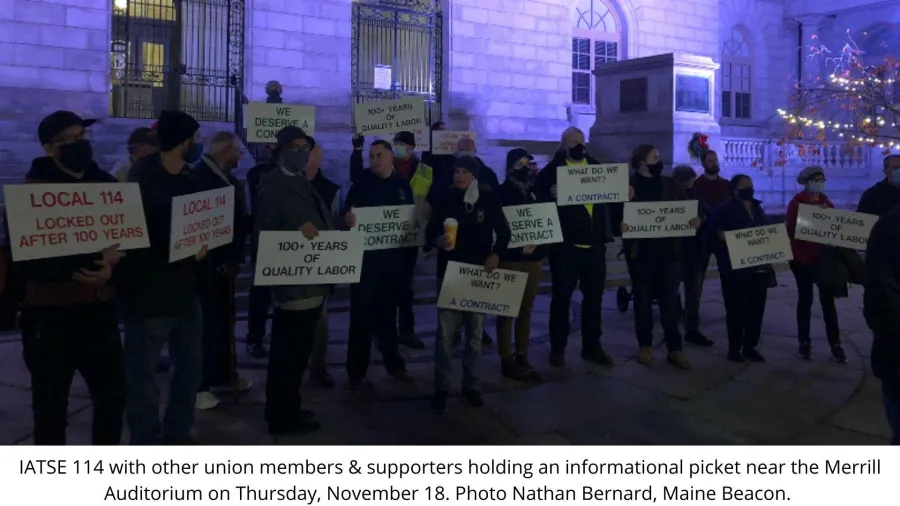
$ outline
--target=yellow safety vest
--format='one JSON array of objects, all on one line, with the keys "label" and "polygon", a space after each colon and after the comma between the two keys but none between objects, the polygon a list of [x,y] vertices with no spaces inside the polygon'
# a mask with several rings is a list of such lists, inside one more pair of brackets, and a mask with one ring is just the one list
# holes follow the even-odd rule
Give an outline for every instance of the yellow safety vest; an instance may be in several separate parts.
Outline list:
[{"label": "yellow safety vest", "polygon": [[[587,163],[586,159],[580,162],[572,162],[566,159],[566,166],[586,165]],[[594,204],[583,204],[589,214],[593,221],[593,210]],[[591,247],[590,245],[575,245],[579,248],[587,249]]]},{"label": "yellow safety vest", "polygon": [[410,180],[410,184],[415,201],[418,201],[424,200],[428,194],[433,181],[433,171],[432,167],[420,162],[412,175]]}]

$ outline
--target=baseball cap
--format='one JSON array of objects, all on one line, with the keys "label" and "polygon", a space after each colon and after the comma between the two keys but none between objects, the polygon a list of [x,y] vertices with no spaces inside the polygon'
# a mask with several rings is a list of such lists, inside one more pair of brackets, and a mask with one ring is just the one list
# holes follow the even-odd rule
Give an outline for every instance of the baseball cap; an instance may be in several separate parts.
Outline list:
[{"label": "baseball cap", "polygon": [[158,143],[156,133],[153,129],[145,127],[139,127],[132,131],[127,140],[127,145],[146,144],[156,145]]},{"label": "baseball cap", "polygon": [[83,119],[72,111],[59,110],[54,112],[42,119],[38,127],[38,134],[39,140],[42,145],[50,143],[52,139],[67,129],[73,126],[80,125],[86,128],[94,124],[97,121],[93,119]]}]

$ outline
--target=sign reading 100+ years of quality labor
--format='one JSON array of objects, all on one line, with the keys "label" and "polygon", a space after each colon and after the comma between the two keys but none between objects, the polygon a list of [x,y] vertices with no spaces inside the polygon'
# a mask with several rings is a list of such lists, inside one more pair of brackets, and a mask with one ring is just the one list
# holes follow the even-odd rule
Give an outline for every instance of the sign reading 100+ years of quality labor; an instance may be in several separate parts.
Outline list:
[{"label": "sign reading 100+ years of quality labor", "polygon": [[14,261],[21,261],[99,252],[106,247],[116,244],[123,250],[149,247],[149,242],[139,185],[135,183],[79,183],[73,184],[29,184],[4,186],[5,200],[9,228],[12,257]]},{"label": "sign reading 100+ years of quality labor", "polygon": [[354,105],[354,116],[356,127],[356,132],[362,135],[374,135],[386,133],[395,133],[401,131],[426,130],[424,101],[420,98],[413,97],[400,99],[358,103]]},{"label": "sign reading 100+ years of quality labor", "polygon": [[736,270],[764,265],[788,262],[793,259],[788,235],[784,224],[776,224],[725,232],[726,243],[732,268]]},{"label": "sign reading 100+ years of quality labor", "polygon": [[558,243],[563,241],[563,237],[556,204],[550,203],[543,203],[514,206],[509,206],[502,208],[508,222],[511,232],[510,248]]},{"label": "sign reading 100+ years of quality labor", "polygon": [[827,208],[822,208],[813,205],[801,204],[799,207],[794,238],[805,241],[857,250],[865,250],[869,236],[873,227],[878,220],[878,216],[850,211]]},{"label": "sign reading 100+ years of quality labor", "polygon": [[375,250],[410,247],[420,247],[424,245],[424,226],[418,220],[418,213],[416,205],[367,207],[353,209],[357,224],[355,230],[364,236],[364,250]]},{"label": "sign reading 100+ years of quality labor", "polygon": [[247,142],[271,143],[275,142],[278,131],[288,126],[296,126],[304,130],[307,135],[314,136],[315,130],[315,108],[311,106],[280,104],[254,102],[247,105],[245,126],[247,130]]},{"label": "sign reading 100+ years of quality labor", "polygon": [[229,187],[205,191],[172,198],[172,212],[169,260],[173,262],[195,255],[205,245],[209,250],[231,243],[234,231],[233,227],[235,202],[234,187]]},{"label": "sign reading 100+ years of quality labor", "polygon": [[306,239],[300,231],[262,231],[260,234],[254,282],[257,286],[334,284],[359,283],[363,256],[363,235],[355,231],[320,231],[313,240]]},{"label": "sign reading 100+ years of quality labor", "polygon": [[698,216],[698,200],[685,200],[683,201],[644,202],[625,202],[624,207],[624,216],[623,223],[627,224],[628,230],[622,234],[623,239],[634,239],[680,237],[688,237],[696,235],[696,231],[689,222]]},{"label": "sign reading 100+ years of quality labor", "polygon": [[559,206],[612,203],[625,202],[629,200],[629,173],[627,164],[603,164],[601,165],[583,165],[561,166],[557,168],[557,202]]},{"label": "sign reading 100+ years of quality labor", "polygon": [[496,269],[489,273],[480,265],[465,264],[451,261],[448,264],[437,303],[438,308],[517,318],[523,297],[528,275],[522,272]]}]

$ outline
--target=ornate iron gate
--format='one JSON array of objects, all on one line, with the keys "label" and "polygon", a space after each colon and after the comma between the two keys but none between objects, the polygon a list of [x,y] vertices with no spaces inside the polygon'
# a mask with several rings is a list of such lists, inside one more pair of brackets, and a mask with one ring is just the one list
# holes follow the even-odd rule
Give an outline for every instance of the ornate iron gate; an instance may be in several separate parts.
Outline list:
[{"label": "ornate iron gate", "polygon": [[116,117],[155,119],[162,110],[181,110],[201,121],[234,121],[236,111],[241,107],[239,96],[243,81],[244,47],[244,0],[111,0],[113,5],[111,48],[111,88],[110,115]]},{"label": "ornate iron gate", "polygon": [[353,35],[351,57],[352,91],[357,102],[399,98],[411,96],[421,96],[429,106],[426,110],[428,124],[441,120],[442,56],[442,14],[439,8],[439,0],[360,0],[353,3]]}]

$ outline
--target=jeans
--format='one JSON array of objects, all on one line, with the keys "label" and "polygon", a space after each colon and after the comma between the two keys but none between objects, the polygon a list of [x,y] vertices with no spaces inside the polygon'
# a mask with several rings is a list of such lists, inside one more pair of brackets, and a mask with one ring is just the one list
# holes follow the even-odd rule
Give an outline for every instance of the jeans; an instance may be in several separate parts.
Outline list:
[{"label": "jeans", "polygon": [[462,359],[463,371],[462,390],[478,390],[480,364],[482,347],[482,338],[484,318],[483,314],[446,309],[439,309],[439,333],[435,342],[435,368],[434,387],[436,391],[445,392],[449,390],[452,371],[452,352],[453,342],[456,330],[462,325],[465,329],[465,346]]},{"label": "jeans", "polygon": [[252,286],[249,293],[248,312],[248,333],[246,337],[246,341],[248,345],[261,344],[265,338],[266,332],[266,323],[271,305],[271,291],[269,286]]},{"label": "jeans", "polygon": [[683,288],[684,288],[684,329],[686,334],[696,333],[699,329],[699,318],[700,302],[702,295],[702,290],[708,264],[708,261],[704,263],[702,259],[683,259],[681,263]]},{"label": "jeans", "polygon": [[34,426],[34,440],[36,445],[64,445],[66,441],[67,413],[70,387],[76,370],[80,373],[88,387],[93,405],[92,442],[96,445],[118,445],[121,440],[126,391],[121,339],[119,334],[116,310],[112,302],[66,306],[28,308],[24,309],[22,339],[24,359],[31,375],[32,403]]},{"label": "jeans", "polygon": [[[177,443],[189,438],[194,419],[196,395],[202,382],[203,365],[202,344],[203,326],[201,304],[195,296],[183,315],[170,317],[128,317],[124,318],[125,334],[125,367],[129,390],[126,408],[126,416],[131,434],[131,443],[137,445],[153,445],[161,441]],[[159,419],[160,391],[156,376],[156,370],[162,349],[167,343],[174,369],[169,390],[168,403],[162,424]]]},{"label": "jeans", "polygon": [[721,273],[721,282],[726,314],[726,325],[730,350],[735,351],[755,349],[759,342],[761,335],[763,318],[766,304],[769,281],[768,273],[757,272],[751,269],[735,270]]},{"label": "jeans", "polygon": [[[528,348],[530,343],[531,315],[534,301],[538,291],[542,275],[542,263],[538,261],[527,261],[523,262],[501,262],[498,268],[526,273],[528,276],[519,312],[515,320],[515,354],[522,356],[527,355]],[[513,355],[512,342],[512,336],[513,318],[497,317],[496,322],[497,342],[500,358],[509,358]]]},{"label": "jeans", "polygon": [[291,427],[302,420],[301,409],[302,403],[300,389],[305,371],[308,366],[315,339],[315,331],[323,305],[305,310],[284,310],[276,307],[273,316],[269,363],[267,372],[265,417],[271,428],[282,429]]},{"label": "jeans", "polygon": [[[790,266],[795,278],[798,290],[798,300],[796,310],[798,336],[799,342],[809,342],[811,335],[811,313],[813,301],[813,295],[817,265],[801,265],[791,260]],[[834,295],[827,290],[819,287],[819,297],[829,345],[834,346],[840,344],[840,333]]]},{"label": "jeans", "polygon": [[394,282],[399,283],[399,290],[397,294],[398,327],[401,335],[415,334],[415,320],[413,308],[414,296],[413,286],[414,274],[418,256],[418,248],[405,248],[399,255],[403,264],[403,270],[400,279]]},{"label": "jeans", "polygon": [[235,324],[235,277],[227,273],[215,272],[204,276],[200,296],[203,319],[203,379],[199,391],[207,391],[213,386],[227,385],[237,378],[234,328]]},{"label": "jeans", "polygon": [[892,398],[885,394],[883,400],[886,416],[892,432],[891,441],[891,445],[900,446],[900,403],[895,402]]},{"label": "jeans", "polygon": [[367,276],[358,283],[351,286],[350,326],[347,350],[347,367],[348,379],[352,382],[361,381],[364,377],[370,364],[373,335],[377,337],[378,346],[383,358],[387,371],[405,371],[405,365],[399,350],[397,324],[394,316],[394,309],[397,305],[397,297],[402,288],[396,284],[396,276],[392,274],[385,275]]},{"label": "jeans", "polygon": [[599,348],[602,334],[602,299],[605,288],[606,276],[606,245],[595,245],[590,248],[580,248],[567,244],[560,244],[552,247],[550,259],[551,277],[550,337],[552,353],[561,353],[565,350],[571,330],[570,313],[570,302],[576,287],[580,288],[583,298],[581,314],[583,351]]},{"label": "jeans", "polygon": [[639,346],[644,347],[652,346],[654,318],[653,311],[653,298],[657,297],[660,308],[662,325],[668,352],[682,351],[682,337],[679,329],[678,312],[678,288],[680,280],[680,265],[677,261],[648,263],[640,260],[634,260],[631,269],[635,325]]}]

